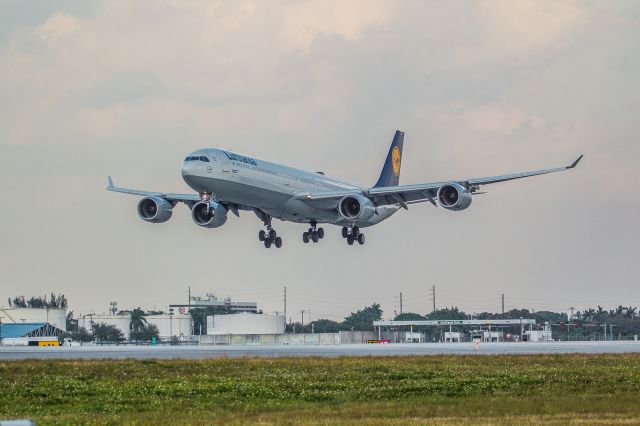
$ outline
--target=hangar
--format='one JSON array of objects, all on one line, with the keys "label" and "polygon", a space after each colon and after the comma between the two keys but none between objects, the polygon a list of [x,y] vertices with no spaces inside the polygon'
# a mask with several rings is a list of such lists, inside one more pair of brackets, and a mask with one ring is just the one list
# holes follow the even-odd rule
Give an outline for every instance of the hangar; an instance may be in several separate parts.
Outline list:
[{"label": "hangar", "polygon": [[3,345],[24,346],[30,345],[37,346],[59,346],[59,340],[66,332],[48,323],[10,323],[0,325],[0,341]]}]

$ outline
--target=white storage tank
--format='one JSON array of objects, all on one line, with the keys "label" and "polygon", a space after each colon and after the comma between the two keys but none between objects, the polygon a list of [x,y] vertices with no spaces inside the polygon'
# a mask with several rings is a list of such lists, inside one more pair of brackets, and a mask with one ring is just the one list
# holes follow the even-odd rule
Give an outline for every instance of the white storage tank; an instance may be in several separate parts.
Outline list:
[{"label": "white storage tank", "polygon": [[93,332],[93,325],[103,323],[103,324],[112,325],[119,329],[127,340],[129,337],[130,331],[131,315],[128,314],[124,315],[113,315],[91,314],[87,314],[78,318],[78,328],[84,328],[89,332]]},{"label": "white storage tank", "polygon": [[148,324],[152,324],[158,327],[160,337],[163,339],[178,338],[182,340],[188,338],[191,334],[191,326],[192,322],[191,315],[170,315],[162,314],[160,315],[151,315],[145,316],[146,322]]},{"label": "white storage tank", "polygon": [[66,332],[66,315],[67,313],[65,309],[30,308],[8,308],[6,309],[0,309],[0,314],[3,318],[3,323],[48,323]]},{"label": "white storage tank", "polygon": [[238,313],[238,314],[221,315],[207,316],[207,334],[228,334],[249,335],[264,334],[268,335],[279,334],[283,334],[285,329],[285,315],[269,314]]}]

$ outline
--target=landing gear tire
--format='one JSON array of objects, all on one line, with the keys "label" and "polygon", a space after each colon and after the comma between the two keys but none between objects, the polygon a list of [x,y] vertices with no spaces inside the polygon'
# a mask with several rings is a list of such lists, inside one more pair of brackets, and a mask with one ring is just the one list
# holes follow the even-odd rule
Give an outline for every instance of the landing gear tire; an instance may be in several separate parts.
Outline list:
[{"label": "landing gear tire", "polygon": [[274,243],[277,249],[282,247],[282,241],[281,237],[276,237]]},{"label": "landing gear tire", "polygon": [[349,246],[353,245],[354,243],[354,237],[350,235],[348,236],[347,237],[347,242]]},{"label": "landing gear tire", "polygon": [[314,243],[317,243],[319,240],[319,236],[317,231],[313,231],[311,235],[311,238]]},{"label": "landing gear tire", "polygon": [[265,231],[264,230],[260,230],[258,235],[259,241],[263,242],[265,241],[267,236]]},{"label": "landing gear tire", "polygon": [[346,239],[348,237],[349,233],[349,229],[347,227],[343,227],[342,230],[342,237]]},{"label": "landing gear tire", "polygon": [[358,226],[354,226],[352,229],[352,235],[355,237],[357,237],[360,233],[359,227]]},{"label": "landing gear tire", "polygon": [[272,243],[270,239],[268,239],[264,241],[264,244],[265,248],[271,248],[272,244]]},{"label": "landing gear tire", "polygon": [[323,239],[325,235],[324,229],[322,228],[318,228],[317,230],[317,234],[319,239]]},{"label": "landing gear tire", "polygon": [[303,235],[303,241],[305,244],[309,243],[309,234],[308,232],[304,232]]},{"label": "landing gear tire", "polygon": [[360,245],[364,245],[365,243],[365,238],[364,234],[360,234],[357,236],[357,240]]},{"label": "landing gear tire", "polygon": [[274,240],[276,239],[277,235],[276,231],[274,229],[270,229],[269,232],[269,239]]}]

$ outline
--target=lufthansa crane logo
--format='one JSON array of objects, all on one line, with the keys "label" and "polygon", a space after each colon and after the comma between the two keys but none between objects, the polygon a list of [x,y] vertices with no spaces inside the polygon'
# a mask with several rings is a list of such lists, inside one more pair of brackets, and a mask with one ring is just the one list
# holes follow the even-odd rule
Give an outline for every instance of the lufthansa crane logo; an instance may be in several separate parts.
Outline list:
[{"label": "lufthansa crane logo", "polygon": [[400,156],[400,151],[398,147],[397,146],[393,148],[392,155],[392,161],[393,171],[396,177],[399,176],[400,170],[401,161]]}]

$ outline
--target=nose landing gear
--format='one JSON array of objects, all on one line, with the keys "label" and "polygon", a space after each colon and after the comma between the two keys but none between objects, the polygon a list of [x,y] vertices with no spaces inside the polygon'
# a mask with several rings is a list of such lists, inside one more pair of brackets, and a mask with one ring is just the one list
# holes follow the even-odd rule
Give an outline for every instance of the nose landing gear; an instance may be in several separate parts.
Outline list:
[{"label": "nose landing gear", "polygon": [[347,240],[348,245],[353,245],[357,241],[361,245],[365,245],[365,235],[360,232],[359,227],[353,226],[350,230],[347,226],[342,228],[342,234],[343,238]]},{"label": "nose landing gear", "polygon": [[317,228],[317,223],[311,223],[311,228],[307,231],[303,233],[302,237],[305,244],[310,242],[317,243],[319,240],[324,238],[325,234],[323,227]]}]

